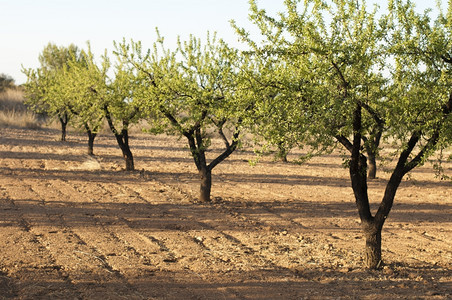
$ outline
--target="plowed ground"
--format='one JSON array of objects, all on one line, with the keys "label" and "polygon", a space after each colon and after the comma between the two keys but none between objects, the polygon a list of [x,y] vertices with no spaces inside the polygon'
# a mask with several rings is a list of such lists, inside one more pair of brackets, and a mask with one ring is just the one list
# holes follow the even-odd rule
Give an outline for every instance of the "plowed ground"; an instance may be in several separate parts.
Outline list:
[{"label": "plowed ground", "polygon": [[[238,151],[213,171],[212,203],[198,203],[196,199],[199,187],[195,168],[184,141],[165,136],[134,135],[130,138],[138,172],[127,172],[122,170],[124,164],[114,139],[107,135],[99,136],[95,143],[95,159],[86,156],[86,141],[83,135],[70,134],[66,143],[57,141],[58,132],[50,129],[28,130],[1,128],[0,140],[0,299],[421,299],[452,299],[452,182],[436,180],[430,164],[416,170],[399,188],[395,204],[383,231],[383,256],[385,265],[382,271],[367,271],[362,269],[362,250],[364,246],[347,170],[341,167],[342,156],[338,153],[316,158],[302,165],[273,162],[269,157],[253,167],[247,162],[255,156],[251,151]],[[381,198],[388,174],[380,170],[379,179],[369,182],[370,194],[376,205]],[[443,165],[447,175],[452,176],[451,163]],[[218,152],[222,144],[214,140],[213,146]]]}]

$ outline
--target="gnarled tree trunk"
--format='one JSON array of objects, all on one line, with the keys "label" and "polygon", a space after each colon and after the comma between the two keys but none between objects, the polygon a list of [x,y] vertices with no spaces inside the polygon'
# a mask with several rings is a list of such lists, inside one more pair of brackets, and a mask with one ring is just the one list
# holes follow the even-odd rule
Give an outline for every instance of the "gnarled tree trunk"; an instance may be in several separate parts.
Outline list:
[{"label": "gnarled tree trunk", "polygon": [[123,153],[123,156],[125,160],[126,164],[126,170],[129,171],[134,171],[134,161],[133,156],[128,144],[127,144],[124,149],[122,147],[121,149]]},{"label": "gnarled tree trunk", "polygon": [[382,261],[381,250],[381,237],[382,227],[376,226],[375,222],[367,222],[362,225],[362,229],[364,234],[365,240],[365,245],[364,262],[366,267],[370,269],[378,269],[381,265]]},{"label": "gnarled tree trunk", "polygon": [[122,152],[126,165],[126,171],[134,171],[134,161],[132,153],[129,146],[128,139],[128,134],[127,130],[123,130],[121,134],[114,133],[118,144]]},{"label": "gnarled tree trunk", "polygon": [[368,178],[371,179],[375,179],[376,177],[377,172],[377,168],[376,155],[373,153],[369,153],[368,151],[368,157],[367,155],[368,162]]},{"label": "gnarled tree trunk", "polygon": [[65,113],[59,116],[59,120],[61,125],[61,141],[66,141],[67,130],[67,126],[69,119],[67,113]]},{"label": "gnarled tree trunk", "polygon": [[88,138],[88,155],[93,156],[94,156],[94,141],[97,135],[98,134],[93,132],[88,128],[86,132],[87,132]]},{"label": "gnarled tree trunk", "polygon": [[129,142],[128,129],[129,124],[127,120],[123,120],[123,124],[122,129],[120,134],[115,127],[107,105],[105,105],[104,108],[106,118],[110,128],[114,135],[121,150],[126,163],[126,171],[134,171],[134,162],[132,153],[129,146]]},{"label": "gnarled tree trunk", "polygon": [[287,163],[288,161],[287,156],[289,151],[287,150],[283,144],[284,143],[279,143],[277,147],[278,148],[276,156],[276,160],[277,159],[282,162]]},{"label": "gnarled tree trunk", "polygon": [[207,202],[211,201],[210,195],[211,196],[212,176],[211,170],[206,166],[199,170],[200,180],[201,181],[200,186],[200,196],[199,200],[202,202]]},{"label": "gnarled tree trunk", "polygon": [[94,142],[96,135],[95,133],[88,132],[88,155],[94,156],[94,149],[93,151],[94,146]]},{"label": "gnarled tree trunk", "polygon": [[360,217],[364,236],[366,241],[365,250],[365,267],[372,269],[377,269],[381,264],[381,237],[382,223],[380,227],[378,222],[372,215],[370,208],[370,204],[368,196],[367,175],[367,159],[361,152],[361,142],[362,138],[361,134],[362,118],[361,112],[362,108],[358,104],[354,112],[353,125],[354,132],[353,137],[353,144],[346,144],[351,152],[350,173],[351,181],[356,203]]},{"label": "gnarled tree trunk", "polygon": [[[200,195],[199,200],[202,202],[211,202],[212,171],[217,165],[223,161],[233,153],[237,147],[238,143],[239,130],[237,129],[233,136],[233,142],[230,144],[220,128],[225,123],[220,123],[219,128],[219,133],[225,143],[226,149],[218,156],[207,165],[207,161],[205,151],[205,141],[201,131],[201,128],[199,124],[195,126],[192,130],[182,132],[185,137],[187,138],[191,153],[200,176]],[[174,117],[169,119],[176,123]]]}]

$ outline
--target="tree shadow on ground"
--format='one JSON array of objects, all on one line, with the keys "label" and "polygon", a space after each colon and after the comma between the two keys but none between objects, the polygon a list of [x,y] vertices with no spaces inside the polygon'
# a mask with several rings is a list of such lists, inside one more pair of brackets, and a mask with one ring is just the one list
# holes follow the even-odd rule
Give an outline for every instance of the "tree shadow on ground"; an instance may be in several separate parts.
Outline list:
[{"label": "tree shadow on ground", "polygon": [[145,276],[129,277],[119,274],[75,274],[68,271],[63,277],[58,270],[48,268],[46,277],[53,277],[53,280],[39,280],[36,275],[44,270],[22,269],[10,275],[0,274],[0,290],[3,299],[74,299],[121,299],[125,298],[132,299],[331,299],[361,299],[365,298],[382,299],[403,299],[424,298],[447,299],[452,296],[450,271],[432,266],[413,267],[392,265],[384,271],[346,270],[329,270],[314,267],[306,268],[301,267],[295,270],[267,269],[244,272],[235,270],[220,274],[201,273],[188,270],[176,272],[158,270]]}]

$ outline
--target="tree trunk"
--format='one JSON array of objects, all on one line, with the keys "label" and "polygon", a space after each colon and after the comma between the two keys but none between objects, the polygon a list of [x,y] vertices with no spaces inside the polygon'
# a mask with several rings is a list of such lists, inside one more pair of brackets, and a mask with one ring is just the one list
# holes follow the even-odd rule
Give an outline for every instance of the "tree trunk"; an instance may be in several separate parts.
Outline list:
[{"label": "tree trunk", "polygon": [[118,145],[122,152],[124,160],[125,158],[126,167],[126,171],[134,171],[134,161],[132,153],[129,146],[128,139],[128,132],[124,130],[123,129],[122,134],[115,134],[115,135]]},{"label": "tree trunk", "polygon": [[123,120],[123,128],[120,134],[115,127],[107,105],[105,105],[104,108],[106,118],[110,128],[114,135],[121,150],[126,163],[126,171],[134,171],[134,162],[132,153],[129,146],[128,125],[128,121]]},{"label": "tree trunk", "polygon": [[127,147],[128,150],[125,153],[123,150],[123,156],[126,162],[126,171],[134,171],[134,163],[133,156],[128,146]]},{"label": "tree trunk", "polygon": [[276,155],[276,158],[280,161],[286,163],[288,162],[287,157],[289,151],[284,147],[283,143],[279,143],[278,146],[278,151]]},{"label": "tree trunk", "polygon": [[374,153],[370,152],[368,152],[368,157],[367,155],[368,161],[368,178],[371,179],[375,179],[376,177],[377,169],[376,156]]},{"label": "tree trunk", "polygon": [[94,156],[94,152],[93,150],[94,146],[94,142],[95,138],[97,135],[96,133],[92,133],[91,131],[87,131],[88,137],[88,155],[93,156]]},{"label": "tree trunk", "polygon": [[376,269],[381,265],[381,231],[384,220],[381,222],[381,226],[377,226],[377,222],[371,213],[368,195],[367,176],[367,159],[361,152],[361,143],[362,137],[361,133],[362,123],[362,109],[360,105],[357,105],[353,117],[353,144],[349,147],[351,151],[350,172],[351,181],[356,203],[358,210],[366,243],[365,252],[365,264],[367,268]]},{"label": "tree trunk", "polygon": [[60,122],[61,126],[61,141],[66,141],[67,127],[68,119],[67,121],[67,116],[65,117],[59,117]]},{"label": "tree trunk", "polygon": [[381,250],[381,235],[382,227],[376,226],[374,222],[369,223],[363,225],[364,236],[366,244],[365,247],[365,252],[364,263],[367,268],[372,269],[376,269],[380,268],[382,263]]},{"label": "tree trunk", "polygon": [[[181,132],[187,139],[191,153],[200,176],[200,196],[199,198],[200,202],[211,202],[212,171],[216,166],[224,160],[237,148],[239,135],[240,131],[237,128],[233,135],[233,141],[230,145],[222,130],[223,121],[219,123],[219,132],[225,142],[226,148],[223,153],[222,153],[214,159],[208,165],[206,158],[205,151],[208,147],[208,143],[206,143],[205,136],[202,134],[201,121],[194,126],[192,130],[182,131]],[[176,127],[182,128],[174,117],[165,111],[165,114]],[[205,119],[207,112],[204,112],[201,120]]]},{"label": "tree trunk", "polygon": [[211,170],[210,171],[207,167],[203,167],[199,172],[201,182],[200,187],[200,201],[203,202],[210,202],[211,200],[210,196],[211,194],[212,177]]}]

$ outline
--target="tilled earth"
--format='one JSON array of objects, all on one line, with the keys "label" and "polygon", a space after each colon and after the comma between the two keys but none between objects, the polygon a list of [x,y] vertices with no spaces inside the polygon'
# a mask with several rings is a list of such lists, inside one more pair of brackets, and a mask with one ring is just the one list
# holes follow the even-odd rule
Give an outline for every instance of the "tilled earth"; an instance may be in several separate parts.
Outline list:
[{"label": "tilled earth", "polygon": [[[58,132],[52,129],[30,130],[0,128],[0,299],[452,299],[452,183],[435,178],[432,166],[428,164],[412,173],[399,189],[393,209],[383,231],[383,256],[385,264],[381,271],[367,271],[362,268],[362,250],[364,246],[347,170],[342,167],[342,156],[338,153],[316,158],[302,165],[278,163],[266,158],[253,167],[247,162],[255,156],[251,151],[240,150],[213,170],[212,204],[196,202],[199,186],[195,167],[183,140],[165,136],[133,135],[131,141],[137,172],[124,172],[120,150],[111,136],[103,135],[96,139],[94,158],[87,156],[85,136],[72,134],[65,143],[57,141]],[[380,171],[379,178],[369,183],[370,195],[376,205],[381,198],[388,174]],[[446,174],[452,177],[452,164],[443,164]],[[221,143],[213,140],[214,153],[220,151]]]}]

